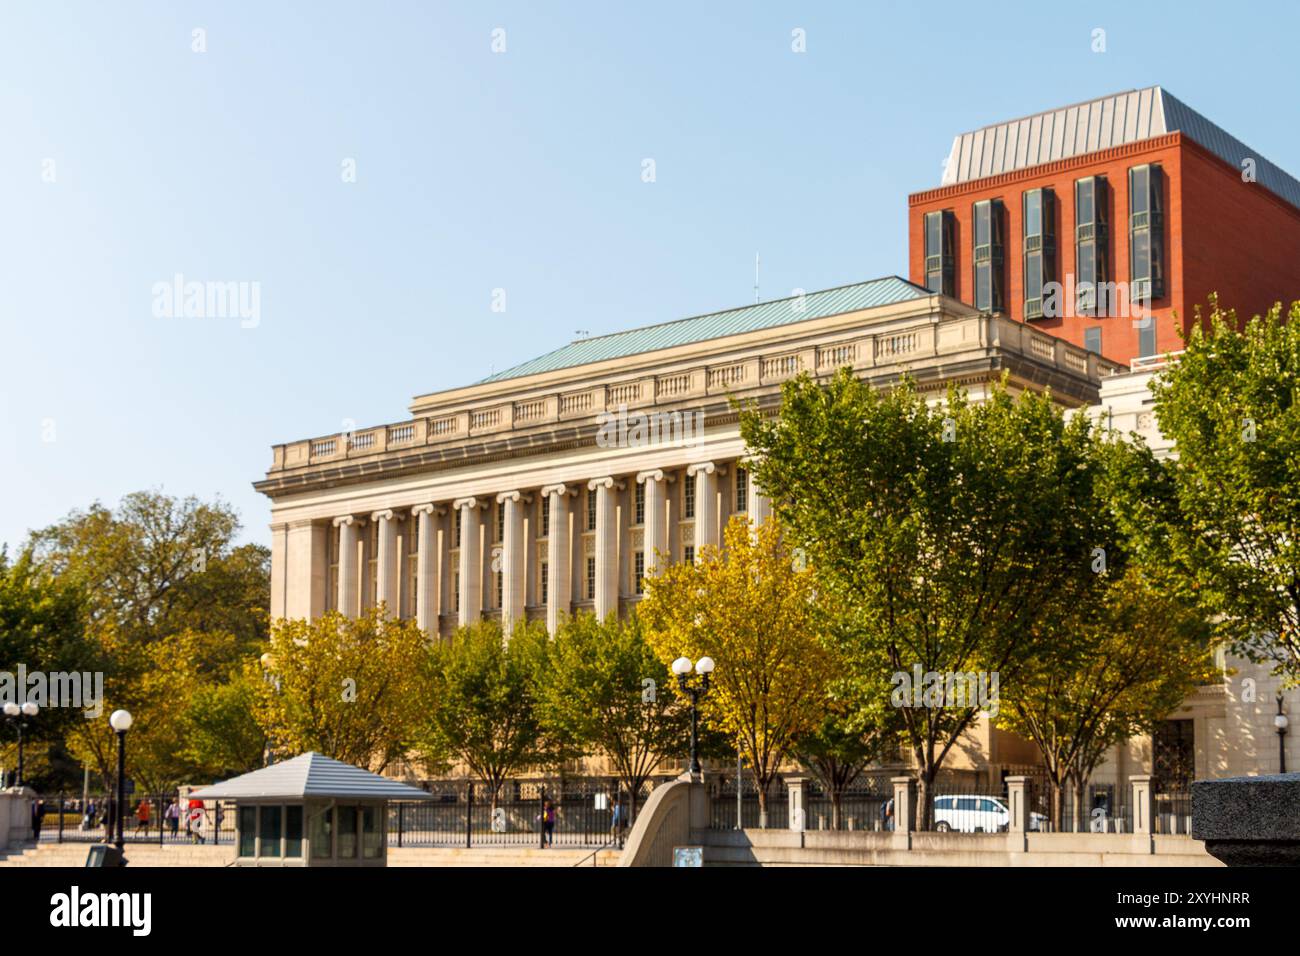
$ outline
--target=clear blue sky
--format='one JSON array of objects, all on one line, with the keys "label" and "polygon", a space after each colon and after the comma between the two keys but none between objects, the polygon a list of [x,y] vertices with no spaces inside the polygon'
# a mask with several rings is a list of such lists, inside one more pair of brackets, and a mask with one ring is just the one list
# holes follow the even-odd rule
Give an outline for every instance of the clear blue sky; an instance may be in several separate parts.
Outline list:
[{"label": "clear blue sky", "polygon": [[[246,540],[269,542],[267,503],[249,487],[268,468],[271,444],[402,419],[413,394],[460,385],[568,342],[580,328],[596,334],[751,302],[755,251],[762,254],[765,299],[906,271],[906,194],[937,185],[953,134],[991,122],[1157,82],[1283,167],[1300,174],[1300,127],[1294,122],[1296,5],[1088,4],[421,3],[6,3],[0,12],[0,541],[16,542],[70,510],[143,488],[227,499],[243,514]],[[175,276],[260,283],[260,324],[242,329],[238,319],[156,319],[151,289]],[[807,53],[791,52],[793,29],[806,30]],[[491,52],[493,29],[505,29],[506,53]],[[191,51],[195,27],[206,29],[206,53]],[[506,312],[491,311],[493,289],[506,289]],[[655,160],[657,182],[641,182],[643,159]],[[1106,30],[1106,53],[1092,52],[1093,29]],[[342,163],[355,159],[357,182],[342,182]]]}]

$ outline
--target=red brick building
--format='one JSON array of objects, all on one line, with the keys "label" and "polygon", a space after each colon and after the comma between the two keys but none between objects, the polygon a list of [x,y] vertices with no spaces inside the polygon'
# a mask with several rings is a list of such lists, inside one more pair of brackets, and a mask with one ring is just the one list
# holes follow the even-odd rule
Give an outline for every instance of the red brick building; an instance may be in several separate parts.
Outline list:
[{"label": "red brick building", "polygon": [[1223,305],[1248,315],[1300,297],[1300,182],[1157,86],[1106,97],[957,135],[939,188],[909,196],[909,271],[911,280],[987,311],[1003,313],[1122,362],[1181,349],[1179,331],[1214,291]]}]

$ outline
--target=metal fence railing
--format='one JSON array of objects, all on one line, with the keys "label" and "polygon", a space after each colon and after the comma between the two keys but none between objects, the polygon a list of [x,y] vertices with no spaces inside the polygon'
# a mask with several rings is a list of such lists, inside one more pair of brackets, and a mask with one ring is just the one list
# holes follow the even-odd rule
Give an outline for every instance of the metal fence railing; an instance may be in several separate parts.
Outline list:
[{"label": "metal fence railing", "polygon": [[[160,844],[200,843],[227,844],[234,842],[236,828],[234,803],[211,801],[182,801],[178,791],[154,795],[129,794],[124,802],[122,829],[124,842]],[[41,797],[40,830],[37,837],[40,842],[113,842],[117,829],[117,801],[112,795],[94,794],[73,797],[66,794]]]},{"label": "metal fence railing", "polygon": [[388,809],[388,846],[541,846],[594,847],[620,845],[650,794],[651,784],[644,785],[633,802],[627,789],[610,778],[507,779],[495,796],[481,780],[447,780],[426,782],[423,787],[435,797],[434,801],[390,803]]}]

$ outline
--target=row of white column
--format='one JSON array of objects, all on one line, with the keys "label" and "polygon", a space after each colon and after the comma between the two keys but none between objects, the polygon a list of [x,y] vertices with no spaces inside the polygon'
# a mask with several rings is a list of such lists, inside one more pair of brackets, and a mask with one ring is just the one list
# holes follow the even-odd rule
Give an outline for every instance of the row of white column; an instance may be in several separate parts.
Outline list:
[{"label": "row of white column", "polygon": [[[547,557],[549,572],[545,618],[549,632],[555,633],[562,616],[570,611],[572,546],[569,513],[582,484],[567,482],[543,486],[539,493],[548,500]],[[600,619],[618,611],[619,569],[618,493],[626,487],[625,480],[608,475],[585,482],[596,498],[594,611]],[[533,502],[529,492],[509,491],[495,496],[503,510],[501,620],[506,633],[525,617],[527,549],[525,537],[525,508]],[[429,502],[410,509],[417,526],[416,621],[420,628],[437,633],[444,583],[448,579],[439,565],[438,533],[449,509]],[[458,623],[465,626],[481,617],[483,583],[481,526],[491,500],[480,495],[453,500],[450,513],[459,515],[459,578]],[[652,575],[659,555],[668,551],[667,484],[674,479],[659,468],[635,474],[635,482],[644,486],[644,574]],[[333,519],[339,534],[337,609],[348,616],[358,615],[361,606],[359,521],[350,515]],[[401,517],[389,508],[370,515],[378,528],[375,601],[397,609],[400,577],[397,524]],[[706,545],[718,545],[717,491],[723,468],[710,461],[688,466],[687,479],[695,482],[694,546],[698,556]],[[766,520],[770,508],[767,499],[750,489],[747,510],[754,523]]]}]

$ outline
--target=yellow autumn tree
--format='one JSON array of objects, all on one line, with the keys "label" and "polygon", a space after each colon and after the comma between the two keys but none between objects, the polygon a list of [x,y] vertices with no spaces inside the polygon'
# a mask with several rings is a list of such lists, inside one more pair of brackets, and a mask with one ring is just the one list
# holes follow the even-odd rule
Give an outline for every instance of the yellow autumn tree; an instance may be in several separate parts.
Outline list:
[{"label": "yellow autumn tree", "polygon": [[693,563],[670,565],[648,581],[648,593],[639,608],[652,648],[666,666],[682,655],[694,660],[707,655],[716,661],[709,694],[700,702],[702,719],[735,740],[756,776],[761,814],[766,814],[768,788],[797,736],[816,727],[824,715],[827,688],[833,672],[831,656],[821,638],[816,586],[802,559],[784,546],[778,524],[772,520],[752,530],[744,516],[735,516],[724,531],[724,548],[705,547]]}]

